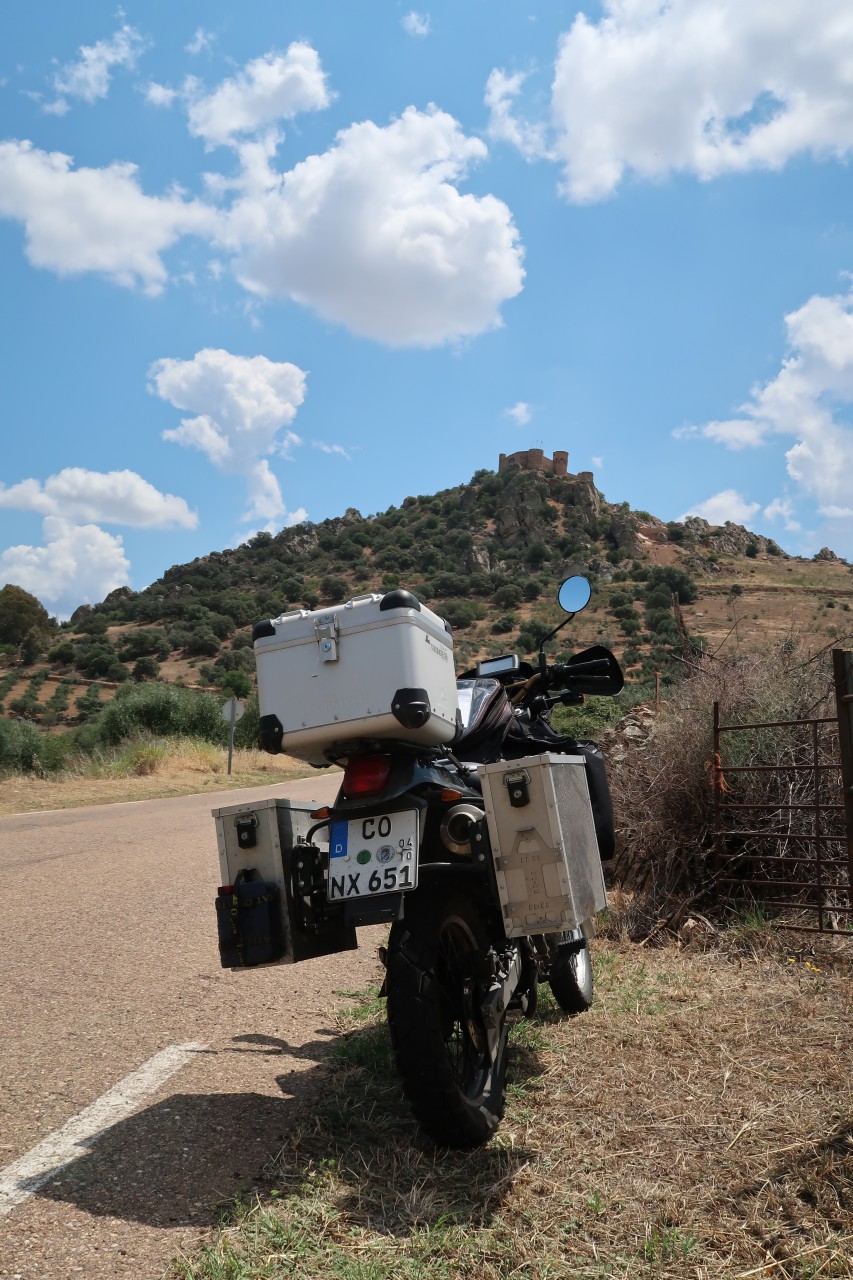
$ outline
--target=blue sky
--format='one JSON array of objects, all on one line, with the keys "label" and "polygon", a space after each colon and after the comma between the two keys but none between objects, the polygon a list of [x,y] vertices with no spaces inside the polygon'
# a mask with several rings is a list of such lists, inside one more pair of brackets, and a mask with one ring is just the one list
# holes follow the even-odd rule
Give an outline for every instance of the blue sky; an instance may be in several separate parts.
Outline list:
[{"label": "blue sky", "polygon": [[584,6],[497,0],[427,3],[203,3],[73,6],[52,0],[37,7],[5,6],[0,19],[0,247],[5,406],[0,493],[0,580],[20,583],[61,616],[125,583],[140,589],[174,564],[305,518],[320,520],[355,505],[364,514],[461,482],[516,448],[568,449],[571,471],[592,469],[605,495],[670,520],[691,513],[742,522],[806,556],[825,545],[853,557],[853,232],[849,159],[853,141],[853,8],[844,0],[620,0]]}]

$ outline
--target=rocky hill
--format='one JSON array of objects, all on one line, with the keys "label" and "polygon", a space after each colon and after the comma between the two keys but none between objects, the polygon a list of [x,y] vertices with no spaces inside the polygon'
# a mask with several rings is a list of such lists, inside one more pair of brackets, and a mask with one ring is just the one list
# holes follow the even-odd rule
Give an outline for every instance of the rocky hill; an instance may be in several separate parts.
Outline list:
[{"label": "rocky hill", "polygon": [[853,576],[848,565],[826,549],[812,560],[791,558],[772,541],[733,524],[713,528],[700,518],[666,524],[646,512],[607,502],[590,473],[556,475],[510,464],[499,472],[478,471],[467,484],[432,495],[410,496],[381,514],[365,517],[352,507],[338,518],[255,536],[246,544],[173,567],[143,592],[120,588],[96,606],[83,606],[53,635],[34,627],[22,646],[8,651],[0,675],[0,701],[4,714],[27,717],[50,727],[84,720],[124,680],[158,679],[248,693],[255,671],[249,631],[254,622],[290,609],[335,604],[361,592],[405,586],[452,623],[459,667],[477,657],[512,651],[530,653],[559,617],[555,593],[562,578],[581,571],[594,582],[593,602],[564,634],[566,647],[602,642],[617,651],[632,680],[645,680],[678,667],[699,646],[754,645],[770,633],[805,631],[819,648],[853,632]]}]

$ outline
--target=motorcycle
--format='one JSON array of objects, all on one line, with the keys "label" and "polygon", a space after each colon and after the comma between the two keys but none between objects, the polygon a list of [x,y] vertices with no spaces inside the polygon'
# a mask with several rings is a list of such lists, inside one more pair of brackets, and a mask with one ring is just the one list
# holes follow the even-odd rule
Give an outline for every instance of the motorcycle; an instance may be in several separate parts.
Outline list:
[{"label": "motorcycle", "polygon": [[[483,778],[500,762],[511,783],[509,804],[523,801],[536,757],[568,756],[584,758],[599,857],[612,856],[613,817],[602,756],[595,745],[558,734],[548,719],[554,705],[579,705],[586,695],[615,696],[625,683],[615,656],[597,645],[562,663],[547,661],[544,646],[589,602],[591,590],[586,578],[571,577],[562,584],[558,600],[567,617],[542,640],[535,665],[511,655],[485,660],[457,677],[461,729],[453,743],[417,748],[398,741],[377,742],[346,755],[340,792],[305,837],[309,848],[322,827],[327,829],[330,850],[322,874],[297,883],[295,893],[313,920],[346,904],[348,925],[390,922],[383,987],[394,1059],[418,1125],[439,1145],[462,1149],[479,1147],[492,1136],[504,1112],[510,1013],[531,1017],[536,1007],[538,983],[547,981],[558,1004],[569,1016],[582,1013],[592,1005],[594,991],[589,946],[594,921],[585,918],[569,929],[528,934],[509,929],[490,832]],[[364,884],[348,869],[363,861]],[[515,782],[511,766],[517,760],[526,762]]]}]

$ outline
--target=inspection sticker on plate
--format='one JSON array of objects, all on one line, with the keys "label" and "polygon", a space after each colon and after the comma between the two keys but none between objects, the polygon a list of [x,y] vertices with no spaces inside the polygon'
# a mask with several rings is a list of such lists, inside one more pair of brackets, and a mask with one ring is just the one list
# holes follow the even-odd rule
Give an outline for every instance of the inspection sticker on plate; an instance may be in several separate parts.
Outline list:
[{"label": "inspection sticker on plate", "polygon": [[362,897],[416,888],[417,882],[418,847],[418,810],[407,811],[331,822],[328,900]]}]

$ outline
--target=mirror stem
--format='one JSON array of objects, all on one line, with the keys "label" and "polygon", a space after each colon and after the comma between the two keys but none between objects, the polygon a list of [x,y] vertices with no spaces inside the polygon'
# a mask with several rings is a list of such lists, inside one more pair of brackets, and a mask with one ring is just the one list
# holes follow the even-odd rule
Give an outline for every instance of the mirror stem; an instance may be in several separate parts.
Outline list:
[{"label": "mirror stem", "polygon": [[574,618],[575,613],[569,613],[563,621],[542,639],[539,648],[539,671],[544,674],[547,668],[547,663],[544,651],[545,645]]}]

